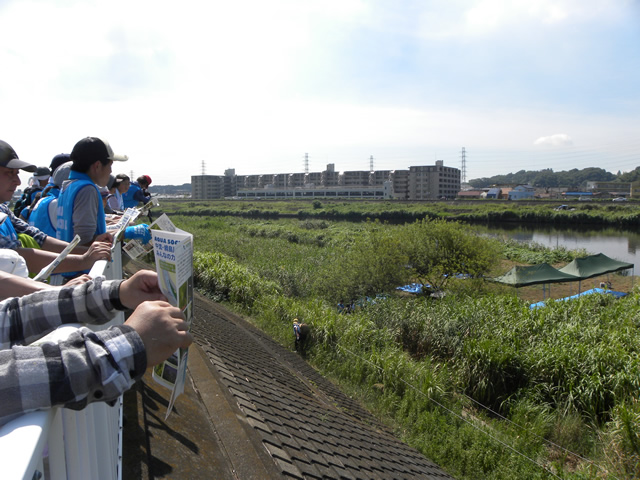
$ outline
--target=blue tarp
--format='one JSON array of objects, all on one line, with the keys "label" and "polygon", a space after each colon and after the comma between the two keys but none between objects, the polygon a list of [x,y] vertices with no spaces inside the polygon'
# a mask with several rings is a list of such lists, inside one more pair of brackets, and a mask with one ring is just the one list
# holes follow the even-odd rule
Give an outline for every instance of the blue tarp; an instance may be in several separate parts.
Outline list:
[{"label": "blue tarp", "polygon": [[[553,301],[564,301],[576,299],[582,296],[598,293],[601,294],[609,294],[619,298],[627,295],[627,293],[599,288],[593,288],[593,289],[585,291],[575,295],[558,299],[552,300]],[[530,305],[530,309],[534,309],[546,305],[548,301],[542,301]]]},{"label": "blue tarp", "polygon": [[[411,283],[411,284],[403,286],[397,287],[396,290],[406,291],[405,292],[417,294],[421,293],[423,288],[423,284],[417,283]],[[427,288],[431,288],[431,286],[427,284],[426,286]]]}]

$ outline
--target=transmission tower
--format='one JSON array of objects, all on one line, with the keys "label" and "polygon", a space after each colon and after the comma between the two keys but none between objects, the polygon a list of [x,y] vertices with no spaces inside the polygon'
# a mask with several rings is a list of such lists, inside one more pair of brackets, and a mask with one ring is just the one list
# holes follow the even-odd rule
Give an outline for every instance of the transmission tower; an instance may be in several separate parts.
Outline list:
[{"label": "transmission tower", "polygon": [[305,153],[304,160],[304,168],[305,174],[308,174],[309,172],[309,158],[308,153]]},{"label": "transmission tower", "polygon": [[374,170],[374,158],[371,154],[370,159],[370,172],[373,172]]},{"label": "transmission tower", "polygon": [[462,147],[461,156],[461,179],[462,183],[466,183],[466,154],[465,147]]},{"label": "transmission tower", "polygon": [[206,171],[205,165],[205,161],[203,160],[202,159],[201,170],[201,175],[205,175]]}]

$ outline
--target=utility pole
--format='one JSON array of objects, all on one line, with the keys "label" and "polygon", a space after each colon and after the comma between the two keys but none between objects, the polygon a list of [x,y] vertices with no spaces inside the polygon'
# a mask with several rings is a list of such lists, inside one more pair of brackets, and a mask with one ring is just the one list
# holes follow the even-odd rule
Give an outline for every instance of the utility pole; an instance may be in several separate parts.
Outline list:
[{"label": "utility pole", "polygon": [[465,147],[462,147],[461,156],[461,179],[462,183],[466,183],[466,154]]}]

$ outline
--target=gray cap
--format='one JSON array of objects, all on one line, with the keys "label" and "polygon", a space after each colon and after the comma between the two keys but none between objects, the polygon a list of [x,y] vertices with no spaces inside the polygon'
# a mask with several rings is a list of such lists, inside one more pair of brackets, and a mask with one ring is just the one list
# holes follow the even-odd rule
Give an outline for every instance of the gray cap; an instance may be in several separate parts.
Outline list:
[{"label": "gray cap", "polygon": [[73,162],[69,161],[57,167],[52,176],[53,184],[58,187],[61,188],[63,182],[68,179]]},{"label": "gray cap", "polygon": [[35,172],[37,168],[36,165],[33,165],[19,159],[15,151],[9,144],[4,141],[0,140],[0,166],[4,167],[9,168],[21,169],[28,172]]}]

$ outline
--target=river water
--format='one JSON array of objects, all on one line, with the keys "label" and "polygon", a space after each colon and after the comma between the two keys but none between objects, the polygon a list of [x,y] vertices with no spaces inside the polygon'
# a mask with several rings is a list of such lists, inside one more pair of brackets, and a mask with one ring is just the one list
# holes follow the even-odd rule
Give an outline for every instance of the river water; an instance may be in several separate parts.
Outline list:
[{"label": "river water", "polygon": [[563,229],[548,227],[529,227],[525,226],[509,227],[484,226],[479,229],[491,235],[498,235],[524,242],[534,242],[549,247],[565,247],[572,250],[577,249],[584,249],[590,254],[602,253],[613,259],[635,264],[634,274],[640,274],[640,233],[613,229],[590,230]]}]

